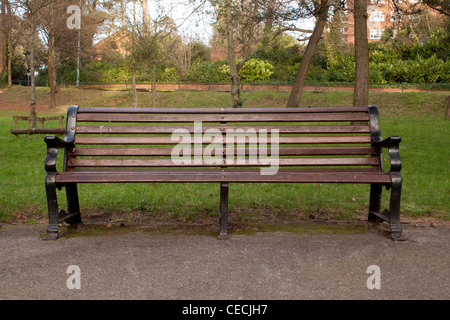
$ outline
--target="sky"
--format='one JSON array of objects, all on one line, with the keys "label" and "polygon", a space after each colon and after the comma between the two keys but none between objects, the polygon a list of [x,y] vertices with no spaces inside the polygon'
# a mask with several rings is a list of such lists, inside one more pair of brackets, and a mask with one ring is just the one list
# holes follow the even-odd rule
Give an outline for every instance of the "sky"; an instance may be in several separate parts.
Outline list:
[{"label": "sky", "polygon": [[[180,34],[187,39],[201,41],[207,45],[213,34],[213,29],[211,26],[214,20],[213,11],[209,1],[201,0],[195,0],[193,4],[191,0],[148,0],[148,6],[151,19],[155,19],[163,13],[172,17],[177,25]],[[307,28],[312,29],[314,25],[312,21],[298,21],[300,22],[296,25],[301,28]],[[130,18],[131,17],[133,8],[132,3],[128,3],[127,12]],[[142,13],[140,5],[136,5],[137,17],[142,18]],[[99,34],[98,40],[104,37]]]},{"label": "sky", "polygon": [[208,43],[213,33],[213,30],[211,26],[213,19],[212,15],[207,13],[212,9],[208,1],[196,0],[194,5],[188,0],[148,0],[148,6],[150,13],[152,19],[156,18],[163,11],[173,18],[179,29],[180,34],[192,38]]}]

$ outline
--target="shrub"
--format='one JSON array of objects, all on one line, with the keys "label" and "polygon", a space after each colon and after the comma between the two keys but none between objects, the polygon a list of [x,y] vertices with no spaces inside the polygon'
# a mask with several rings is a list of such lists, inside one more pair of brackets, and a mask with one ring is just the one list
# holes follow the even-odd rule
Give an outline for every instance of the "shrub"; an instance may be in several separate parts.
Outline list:
[{"label": "shrub", "polygon": [[216,83],[225,81],[229,79],[229,75],[228,78],[221,70],[222,65],[223,67],[223,62],[198,61],[197,61],[193,64],[192,64],[188,71],[186,71],[183,77],[184,81],[197,83]]},{"label": "shrub", "polygon": [[413,83],[430,83],[443,82],[448,81],[449,62],[446,63],[442,60],[437,58],[436,54],[434,54],[427,59],[419,56],[408,64],[409,67],[407,81]]},{"label": "shrub", "polygon": [[174,67],[166,67],[163,72],[159,75],[159,81],[164,82],[179,82],[180,80],[180,76],[178,72],[178,69]]},{"label": "shrub", "polygon": [[249,82],[264,81],[268,80],[273,73],[273,65],[266,61],[262,60],[254,59],[250,59],[244,64],[239,73],[242,79],[243,80]]},{"label": "shrub", "polygon": [[[251,59],[246,61],[243,66],[239,72],[239,77],[240,75],[241,80],[248,82],[252,82],[265,81],[269,80],[273,72],[273,65],[267,61],[256,59]],[[226,75],[228,79],[230,75],[230,69],[229,65],[223,65],[220,69],[220,73]],[[242,59],[238,59],[235,63],[239,63]]]}]

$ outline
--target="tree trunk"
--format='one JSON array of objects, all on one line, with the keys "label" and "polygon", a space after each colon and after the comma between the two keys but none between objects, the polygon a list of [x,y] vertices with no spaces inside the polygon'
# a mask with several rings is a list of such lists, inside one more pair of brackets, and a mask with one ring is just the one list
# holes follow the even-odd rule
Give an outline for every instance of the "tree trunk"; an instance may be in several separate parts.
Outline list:
[{"label": "tree trunk", "polygon": [[267,45],[269,41],[270,36],[273,30],[273,23],[275,11],[275,0],[268,0],[266,17],[265,19],[264,36],[263,43]]},{"label": "tree trunk", "polygon": [[133,107],[137,108],[138,106],[138,100],[136,84],[136,68],[133,62],[132,71],[132,89],[133,103]]},{"label": "tree trunk", "polygon": [[6,51],[7,49],[7,40],[6,23],[5,25],[6,17],[6,5],[5,1],[0,0],[0,19],[2,22],[3,27],[2,34],[0,37],[2,41],[0,45],[0,51],[1,49],[0,56],[0,75],[7,67]]},{"label": "tree trunk", "polygon": [[54,14],[52,14],[48,35],[48,82],[50,90],[50,108],[56,108],[56,90],[57,92],[56,83],[56,69],[55,65],[56,63],[55,52],[56,48],[55,41],[54,16]]},{"label": "tree trunk", "polygon": [[152,107],[155,108],[156,99],[155,95],[156,91],[156,67],[157,63],[156,58],[154,58],[152,64],[152,85],[151,89],[152,95]]},{"label": "tree trunk", "polygon": [[156,66],[157,62],[156,59],[153,59],[152,64],[152,85],[153,83],[151,90],[152,93],[155,93],[156,89]]},{"label": "tree trunk", "polygon": [[226,15],[227,13],[226,22],[227,34],[228,54],[230,69],[231,88],[232,106],[233,108],[237,108],[242,106],[242,102],[240,98],[240,79],[238,73],[239,71],[236,63],[236,59],[234,49],[234,41],[232,23],[232,15],[231,0],[226,0]]},{"label": "tree trunk", "polygon": [[35,60],[34,53],[35,35],[34,12],[31,12],[31,26],[30,30],[31,38],[30,61],[31,77],[31,100],[30,123],[30,128],[35,130],[36,126],[36,105],[35,82]]},{"label": "tree trunk", "polygon": [[153,33],[153,29],[150,16],[148,9],[148,5],[147,0],[140,0],[143,12],[143,19],[146,31],[151,34]]},{"label": "tree trunk", "polygon": [[125,0],[121,0],[120,4],[121,6],[121,21],[122,25],[121,38],[122,45],[124,49],[122,57],[125,58],[127,55],[127,51],[126,40],[124,40],[127,39],[126,33],[127,35],[126,28],[126,5]]},{"label": "tree trunk", "polygon": [[121,0],[120,4],[121,6],[121,18],[122,26],[122,30],[125,30],[126,26],[126,7],[125,0]]},{"label": "tree trunk", "polygon": [[316,50],[319,41],[321,37],[327,21],[329,4],[327,3],[320,8],[315,27],[311,36],[309,40],[303,56],[301,61],[299,69],[295,78],[291,93],[288,101],[286,107],[297,107],[299,106],[302,93],[308,69]]},{"label": "tree trunk", "polygon": [[138,99],[136,85],[136,67],[135,46],[135,41],[136,33],[135,29],[136,23],[136,0],[133,0],[133,17],[132,38],[131,59],[132,67],[131,65],[132,71],[132,89],[133,105],[136,109],[138,105]]},{"label": "tree trunk", "polygon": [[8,76],[7,74],[8,80],[8,88],[11,88],[12,86],[12,61],[13,49],[13,45],[11,35],[11,30],[8,30],[7,47],[7,54],[8,52],[7,59],[7,64]]},{"label": "tree trunk", "polygon": [[368,105],[369,85],[369,56],[367,30],[367,0],[355,0],[354,5],[354,17],[355,51],[355,79],[353,99],[353,106],[364,106]]},{"label": "tree trunk", "polygon": [[7,53],[6,61],[7,65],[7,72],[8,88],[12,88],[12,58],[14,49],[12,35],[12,17],[11,4],[7,1],[3,1],[2,6],[3,4],[3,13],[5,13],[3,17],[6,21],[3,21],[5,28],[5,53]]}]

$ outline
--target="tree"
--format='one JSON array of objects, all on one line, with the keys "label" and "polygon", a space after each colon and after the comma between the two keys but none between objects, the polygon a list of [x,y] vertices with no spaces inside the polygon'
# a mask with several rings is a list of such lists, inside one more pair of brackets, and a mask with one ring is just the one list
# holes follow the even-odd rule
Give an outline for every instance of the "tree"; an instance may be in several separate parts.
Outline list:
[{"label": "tree", "polygon": [[54,3],[41,9],[37,14],[38,23],[45,36],[47,44],[47,59],[48,81],[50,92],[50,108],[56,108],[56,99],[57,87],[56,70],[57,64],[56,49],[59,38],[57,34],[59,30],[66,29],[66,21],[65,17],[66,9],[68,5],[67,1],[63,1],[59,1]]},{"label": "tree", "polygon": [[[214,42],[221,42],[220,35],[225,36],[226,50],[230,68],[231,96],[233,107],[241,107],[243,103],[240,96],[240,81],[239,72],[247,61],[251,59],[252,55],[256,49],[257,43],[262,42],[266,45],[277,36],[284,31],[291,30],[291,26],[287,27],[283,27],[283,22],[290,20],[294,20],[290,10],[285,9],[291,1],[279,0],[227,0],[223,1],[211,1],[216,5],[217,13],[216,32]],[[280,28],[280,32],[274,32],[275,28]],[[238,63],[236,59],[240,59]]]},{"label": "tree", "polygon": [[3,55],[4,61],[2,61],[2,65],[6,68],[7,72],[7,82],[8,88],[12,87],[12,59],[15,51],[22,37],[23,29],[23,24],[17,16],[15,11],[16,11],[10,0],[1,0],[1,30],[3,38]]},{"label": "tree", "polygon": [[[166,62],[172,55],[176,54],[176,49],[181,42],[181,38],[178,36],[177,27],[173,19],[168,16],[163,10],[159,10],[156,17],[150,22],[145,22],[146,19],[144,15],[142,22],[138,21],[136,15],[136,0],[133,0],[133,16],[131,24],[128,29],[129,31],[128,36],[131,40],[128,44],[128,52],[130,52],[129,60],[132,73],[132,87],[133,103],[136,108],[138,103],[136,84],[137,74],[137,69],[145,70],[150,64],[152,76],[152,83],[156,83],[156,72],[158,65]],[[152,87],[152,93],[156,92],[154,84]]]},{"label": "tree", "polygon": [[423,8],[422,3],[434,10],[448,17],[450,16],[450,7],[449,0],[423,0],[416,3],[409,8],[410,13],[415,13],[419,12],[424,9]]},{"label": "tree", "polygon": [[367,32],[367,0],[354,0],[354,26],[355,48],[355,78],[353,100],[353,106],[364,106],[368,105],[369,83],[369,54]]},{"label": "tree", "polygon": [[137,61],[136,56],[136,6],[136,0],[133,0],[133,18],[131,39],[131,46],[132,44],[131,53],[131,58],[132,80],[132,90],[131,88],[133,99],[133,105],[135,108],[138,107],[138,97],[136,85],[136,65]]},{"label": "tree", "polygon": [[312,0],[311,14],[315,16],[317,20],[313,31],[311,37],[310,37],[304,53],[297,73],[293,85],[286,107],[299,107],[301,97],[303,90],[304,84],[309,66],[315,53],[316,49],[328,19],[328,12],[331,5],[331,0]]},{"label": "tree", "polygon": [[[236,6],[232,6],[232,0],[226,0],[225,5],[226,15],[225,26],[226,24],[227,47],[230,70],[231,90],[232,104],[233,108],[241,107],[243,103],[240,96],[240,81],[239,72],[245,63],[249,60],[254,49],[257,17],[258,9],[258,0],[252,0],[248,2],[242,1]],[[239,22],[241,30],[239,46],[242,53],[242,58],[237,64],[236,59],[236,46],[235,39],[238,26],[235,22]]]},{"label": "tree", "polygon": [[144,31],[144,33],[148,33],[152,34],[153,32],[153,28],[152,24],[151,19],[148,8],[148,1],[146,0],[140,0],[141,5],[143,13]]},{"label": "tree", "polygon": [[[76,13],[69,16],[66,10],[75,2],[72,0],[58,0],[40,9],[36,14],[36,25],[47,46],[47,59],[48,83],[50,90],[50,108],[56,108],[56,95],[58,91],[57,84],[57,69],[61,64],[77,60],[77,85],[79,78],[79,65],[83,51],[84,56],[92,56],[93,39],[98,25],[104,20],[105,15],[97,10],[101,6],[108,6],[108,2],[103,2],[84,0],[78,0],[80,28],[70,29],[67,24]],[[83,43],[83,50],[80,49]]]},{"label": "tree", "polygon": [[30,121],[30,125],[31,129],[36,128],[36,112],[35,71],[35,58],[36,24],[36,16],[41,9],[51,4],[57,0],[16,0],[15,5],[25,11],[25,15],[28,19],[30,34],[30,58],[31,80],[31,86]]}]

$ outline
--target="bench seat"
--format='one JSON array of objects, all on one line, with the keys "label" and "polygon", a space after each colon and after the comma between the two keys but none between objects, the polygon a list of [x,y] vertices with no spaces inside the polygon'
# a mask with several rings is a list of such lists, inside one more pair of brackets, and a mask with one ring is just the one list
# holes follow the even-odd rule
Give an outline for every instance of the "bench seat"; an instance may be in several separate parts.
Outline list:
[{"label": "bench seat", "polygon": [[383,173],[370,170],[361,170],[352,169],[336,171],[335,169],[279,169],[277,175],[261,175],[259,170],[251,169],[78,169],[59,173],[56,178],[56,183],[60,184],[75,183],[150,183],[154,182],[183,183],[194,182],[215,183],[219,182],[250,183],[359,183],[366,184],[370,183],[391,184],[391,178],[389,173]]}]

